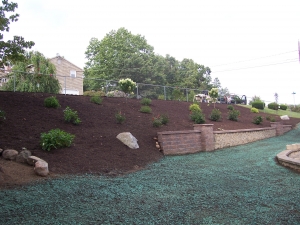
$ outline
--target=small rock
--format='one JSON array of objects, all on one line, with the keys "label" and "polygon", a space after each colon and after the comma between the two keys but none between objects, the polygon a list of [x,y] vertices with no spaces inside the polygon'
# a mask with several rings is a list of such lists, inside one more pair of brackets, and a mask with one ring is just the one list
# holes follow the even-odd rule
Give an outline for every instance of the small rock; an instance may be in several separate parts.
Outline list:
[{"label": "small rock", "polygon": [[24,150],[20,152],[16,157],[16,162],[25,163],[26,163],[29,156],[31,156],[31,152],[28,150]]},{"label": "small rock", "polygon": [[11,149],[6,149],[8,150],[4,150],[2,154],[2,156],[4,159],[11,160],[15,160],[18,154],[18,151]]},{"label": "small rock", "polygon": [[27,159],[27,163],[32,166],[34,166],[37,161],[44,161],[44,160],[35,156],[29,156]]},{"label": "small rock", "polygon": [[35,167],[34,170],[37,175],[42,176],[47,176],[49,173],[48,167],[48,163],[44,161],[38,161],[35,163]]}]

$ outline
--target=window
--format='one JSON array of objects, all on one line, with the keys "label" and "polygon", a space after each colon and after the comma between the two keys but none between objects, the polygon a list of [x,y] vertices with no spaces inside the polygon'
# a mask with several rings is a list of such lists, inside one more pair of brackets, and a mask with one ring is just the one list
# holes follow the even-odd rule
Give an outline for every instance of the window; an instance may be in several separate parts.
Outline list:
[{"label": "window", "polygon": [[75,70],[71,70],[70,73],[70,77],[75,78],[76,78],[76,71]]}]

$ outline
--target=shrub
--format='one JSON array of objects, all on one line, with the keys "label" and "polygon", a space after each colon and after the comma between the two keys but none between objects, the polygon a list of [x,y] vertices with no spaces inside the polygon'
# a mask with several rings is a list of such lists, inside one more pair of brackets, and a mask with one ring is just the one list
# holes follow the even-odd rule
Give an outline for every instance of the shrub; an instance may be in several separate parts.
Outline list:
[{"label": "shrub", "polygon": [[227,109],[232,110],[235,108],[231,105],[229,105],[228,104]]},{"label": "shrub", "polygon": [[192,112],[201,112],[202,111],[199,105],[195,103],[193,104],[192,104],[189,106],[189,110]]},{"label": "shrub", "polygon": [[255,116],[253,119],[253,123],[259,125],[261,122],[262,124],[263,118],[260,116]]},{"label": "shrub", "polygon": [[149,106],[151,103],[151,99],[147,98],[142,98],[144,99],[140,99],[142,100],[140,101],[142,105]]},{"label": "shrub", "polygon": [[280,109],[283,110],[287,110],[287,105],[281,104],[280,105]]},{"label": "shrub", "polygon": [[221,114],[220,110],[216,109],[213,109],[210,115],[210,120],[215,121],[219,121],[221,118]]},{"label": "shrub", "polygon": [[234,110],[230,110],[228,114],[228,119],[234,121],[238,121],[238,116],[240,115],[240,111],[238,110],[236,110],[232,109]]},{"label": "shrub", "polygon": [[153,117],[153,119],[152,123],[153,127],[159,127],[163,125],[162,121],[162,117],[161,119],[160,115],[159,115],[155,117]]},{"label": "shrub", "polygon": [[274,117],[268,116],[266,116],[266,120],[271,122],[275,122],[276,121]]},{"label": "shrub", "polygon": [[165,100],[165,96],[163,95],[159,95],[158,98],[158,100]]},{"label": "shrub", "polygon": [[259,110],[257,108],[253,107],[249,110],[253,113],[259,113]]},{"label": "shrub", "polygon": [[53,96],[45,98],[44,102],[44,106],[50,108],[58,108],[60,106],[59,102],[56,98],[55,96]]},{"label": "shrub", "polygon": [[277,103],[273,102],[274,103],[269,103],[268,106],[269,109],[278,110],[279,106],[278,108],[279,105]]},{"label": "shrub", "polygon": [[119,86],[121,90],[127,94],[129,94],[133,92],[136,86],[136,83],[131,80],[130,78],[125,78],[127,79],[123,79],[119,80]]},{"label": "shrub", "polygon": [[161,117],[161,121],[163,125],[166,125],[169,121],[168,115],[164,114],[162,114]]},{"label": "shrub", "polygon": [[97,95],[93,96],[90,98],[90,100],[91,102],[97,104],[102,104],[103,99],[99,96],[95,96]]},{"label": "shrub", "polygon": [[67,106],[65,110],[64,111],[64,119],[66,122],[70,122],[76,125],[77,125],[82,122],[81,121],[80,119],[79,119],[77,111],[72,110],[72,109]]},{"label": "shrub", "polygon": [[1,110],[0,111],[0,120],[5,120],[6,119],[5,114],[6,114],[5,111]]},{"label": "shrub", "polygon": [[265,106],[265,103],[261,101],[254,101],[256,102],[252,102],[252,104],[251,104],[253,108],[259,109],[263,110]]},{"label": "shrub", "polygon": [[116,117],[117,123],[118,123],[122,124],[125,120],[126,118],[124,113],[123,115],[121,111],[117,112],[115,115],[115,119]]},{"label": "shrub", "polygon": [[82,94],[85,96],[101,96],[99,97],[105,96],[105,93],[102,91],[86,91]]},{"label": "shrub", "polygon": [[143,106],[140,108],[140,112],[145,113],[151,113],[152,111],[152,109],[148,106]]},{"label": "shrub", "polygon": [[41,136],[41,145],[43,150],[45,150],[49,151],[54,148],[56,149],[59,148],[66,147],[70,147],[71,144],[75,137],[75,135],[73,135],[59,129],[54,129],[52,130],[51,130],[47,133],[42,133]]},{"label": "shrub", "polygon": [[205,116],[202,112],[198,111],[191,111],[190,117],[192,121],[194,121],[195,124],[201,124],[205,123]]}]

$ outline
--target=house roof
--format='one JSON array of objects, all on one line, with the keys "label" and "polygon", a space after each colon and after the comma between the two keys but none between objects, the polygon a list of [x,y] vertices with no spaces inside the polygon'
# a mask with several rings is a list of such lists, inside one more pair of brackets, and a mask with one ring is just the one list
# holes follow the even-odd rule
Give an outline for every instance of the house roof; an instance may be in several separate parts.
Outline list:
[{"label": "house roof", "polygon": [[71,62],[65,59],[65,58],[58,55],[59,56],[56,56],[52,58],[48,59],[51,60],[58,59],[58,58],[62,60],[64,60],[73,65],[73,66],[78,68],[78,70],[83,72],[83,69],[77,66]]}]

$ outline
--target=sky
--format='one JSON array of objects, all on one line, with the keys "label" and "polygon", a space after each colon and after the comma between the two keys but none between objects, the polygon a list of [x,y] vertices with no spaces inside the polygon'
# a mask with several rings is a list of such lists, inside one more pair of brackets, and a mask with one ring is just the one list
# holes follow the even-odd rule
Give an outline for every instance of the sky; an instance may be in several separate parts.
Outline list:
[{"label": "sky", "polygon": [[267,103],[276,101],[274,95],[278,93],[278,102],[282,104],[300,104],[300,67],[298,47],[298,40],[300,40],[300,0],[294,0],[246,0],[242,1],[234,0],[150,0],[89,0],[81,1],[53,0],[49,1],[31,0],[13,0],[19,4],[16,12],[20,14],[19,21],[11,23],[10,31],[4,34],[4,40],[10,39],[15,35],[23,36],[25,40],[36,42],[32,50],[39,51],[49,58],[55,57],[58,53],[77,66],[83,68],[86,62],[85,53],[91,38],[103,39],[108,32],[124,27],[134,35],[141,34],[153,48],[156,54],[164,56],[168,54],[181,61],[185,58],[192,59],[197,63],[210,67],[212,71],[211,76],[219,79],[223,88],[227,87],[231,93],[239,95],[246,95],[249,101],[254,95],[258,96]]}]

